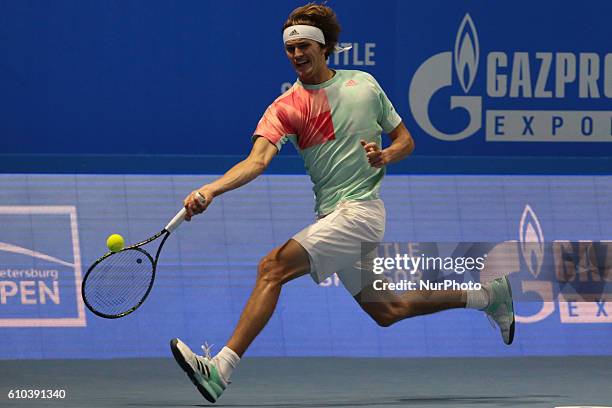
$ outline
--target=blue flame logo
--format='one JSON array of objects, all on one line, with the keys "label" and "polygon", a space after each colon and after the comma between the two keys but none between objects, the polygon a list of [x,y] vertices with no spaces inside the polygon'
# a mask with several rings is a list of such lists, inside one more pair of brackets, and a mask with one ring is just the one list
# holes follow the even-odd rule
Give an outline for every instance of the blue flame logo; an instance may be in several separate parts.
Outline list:
[{"label": "blue flame logo", "polygon": [[521,219],[519,229],[519,233],[522,256],[528,269],[533,276],[537,278],[541,270],[544,256],[544,241],[543,232],[537,217],[535,213],[532,209],[529,204],[526,204]]},{"label": "blue flame logo", "polygon": [[478,67],[479,57],[479,43],[476,29],[470,15],[466,14],[463,19],[458,30],[455,43],[454,56],[454,63],[457,76],[461,86],[466,94],[468,93],[475,79]]}]

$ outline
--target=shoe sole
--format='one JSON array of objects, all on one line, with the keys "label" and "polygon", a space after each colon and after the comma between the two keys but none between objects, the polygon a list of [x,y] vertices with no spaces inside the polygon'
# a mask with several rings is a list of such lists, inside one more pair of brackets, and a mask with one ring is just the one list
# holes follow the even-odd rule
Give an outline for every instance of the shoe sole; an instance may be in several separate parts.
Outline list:
[{"label": "shoe sole", "polygon": [[195,371],[191,367],[185,360],[182,354],[178,348],[178,339],[173,339],[170,343],[172,353],[174,358],[179,365],[188,376],[191,381],[196,387],[202,396],[208,401],[212,403],[216,403],[216,399],[211,389],[208,389],[208,384],[202,384],[197,380],[195,376]]},{"label": "shoe sole", "polygon": [[513,301],[512,290],[509,280],[507,276],[504,276],[509,291],[511,304],[512,306],[512,322],[510,326],[509,335],[509,342],[505,344],[509,345],[512,344],[514,338],[515,330],[515,317]]}]

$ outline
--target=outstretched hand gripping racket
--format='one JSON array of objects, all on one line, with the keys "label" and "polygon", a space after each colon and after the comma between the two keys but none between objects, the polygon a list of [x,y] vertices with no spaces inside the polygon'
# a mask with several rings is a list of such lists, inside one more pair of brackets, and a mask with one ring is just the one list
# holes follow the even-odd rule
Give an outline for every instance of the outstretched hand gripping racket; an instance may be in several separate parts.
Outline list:
[{"label": "outstretched hand gripping racket", "polygon": [[[158,233],[143,241],[124,248],[120,251],[107,253],[92,264],[85,275],[81,289],[82,297],[88,309],[95,314],[104,318],[118,318],[123,317],[133,312],[144,303],[152,288],[155,278],[157,265],[162,247],[171,233],[176,230],[185,219],[186,209],[182,208],[166,226]],[[161,239],[154,258],[142,247],[158,239]],[[197,195],[200,202],[204,203],[204,197]]]}]

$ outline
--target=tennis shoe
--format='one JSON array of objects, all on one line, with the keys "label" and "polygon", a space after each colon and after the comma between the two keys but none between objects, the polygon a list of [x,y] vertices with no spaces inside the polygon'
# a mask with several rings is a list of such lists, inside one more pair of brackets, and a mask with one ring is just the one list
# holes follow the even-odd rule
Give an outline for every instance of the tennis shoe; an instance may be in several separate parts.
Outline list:
[{"label": "tennis shoe", "polygon": [[227,386],[227,384],[221,377],[213,359],[210,356],[208,345],[203,346],[205,354],[204,356],[197,355],[184,343],[180,339],[176,338],[171,340],[170,345],[174,358],[180,366],[187,374],[190,379],[204,398],[210,402],[215,403],[221,395]]},{"label": "tennis shoe", "polygon": [[511,287],[508,278],[505,276],[494,280],[484,286],[490,297],[490,301],[488,306],[484,310],[488,316],[489,320],[494,322],[500,329],[502,338],[505,344],[510,345],[513,341],[515,329],[515,318],[513,306]]}]

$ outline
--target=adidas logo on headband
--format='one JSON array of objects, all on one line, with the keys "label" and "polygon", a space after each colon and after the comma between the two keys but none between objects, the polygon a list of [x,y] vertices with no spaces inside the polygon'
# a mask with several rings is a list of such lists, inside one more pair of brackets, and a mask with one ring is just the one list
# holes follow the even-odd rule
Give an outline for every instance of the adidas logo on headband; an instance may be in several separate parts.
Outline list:
[{"label": "adidas logo on headband", "polygon": [[[312,40],[324,45],[326,44],[324,35],[321,29],[317,27],[309,25],[296,25],[287,27],[283,31],[283,43],[287,43],[288,39],[294,39],[293,37],[300,39],[307,39]],[[334,48],[334,52],[341,52],[349,50],[352,47],[350,46],[341,47],[337,45]]]},{"label": "adidas logo on headband", "polygon": [[[324,35],[321,29],[317,27],[309,25],[295,25],[287,27],[283,31],[283,43],[286,44],[289,39],[295,39],[292,37],[296,37],[298,39],[307,39],[312,40],[324,45],[326,44]],[[352,45],[349,45],[342,47],[336,44],[334,48],[334,52],[343,52],[351,49]]]},{"label": "adidas logo on headband", "polygon": [[283,43],[285,43],[290,39],[307,39],[312,40],[324,45],[325,43],[325,38],[323,32],[318,28],[313,26],[307,25],[294,25],[286,28],[283,32]]}]

